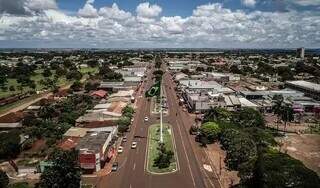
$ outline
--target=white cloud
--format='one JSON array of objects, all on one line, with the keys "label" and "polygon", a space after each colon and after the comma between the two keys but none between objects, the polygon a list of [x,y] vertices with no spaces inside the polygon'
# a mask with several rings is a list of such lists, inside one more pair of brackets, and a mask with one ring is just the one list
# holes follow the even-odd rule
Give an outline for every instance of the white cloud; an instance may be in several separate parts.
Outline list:
[{"label": "white cloud", "polygon": [[103,7],[99,9],[99,15],[112,19],[121,20],[129,19],[132,16],[130,12],[126,12],[122,10],[121,11],[116,3],[113,3],[112,7]]},{"label": "white cloud", "polygon": [[302,6],[316,6],[320,5],[320,0],[292,0],[288,1]]},{"label": "white cloud", "polygon": [[[154,12],[149,10],[143,14],[138,10],[136,16],[121,9],[115,3],[110,7],[103,7],[99,9],[86,14],[82,14],[82,16],[72,15],[68,15],[59,9],[50,9],[26,16],[22,16],[10,14],[3,14],[0,18],[0,46],[4,47],[9,44],[1,41],[13,41],[9,43],[23,41],[32,43],[39,42],[47,45],[51,42],[61,47],[62,45],[109,47],[296,47],[300,46],[311,47],[317,47],[320,43],[320,15],[312,11],[303,11],[301,12],[290,10],[286,12],[270,12],[233,10],[225,8],[219,3],[198,6],[189,17],[174,16],[157,18],[161,11]],[[92,0],[85,3],[93,6]],[[151,8],[153,5],[148,4],[146,7]]]},{"label": "white cloud", "polygon": [[29,10],[36,11],[46,10],[51,9],[57,9],[57,5],[55,0],[26,0],[25,4],[25,8]]},{"label": "white cloud", "polygon": [[159,6],[155,4],[156,5],[150,5],[149,2],[144,2],[146,3],[142,3],[137,6],[136,11],[138,16],[140,17],[151,18],[156,17],[162,12],[162,8]]},{"label": "white cloud", "polygon": [[84,6],[83,8],[79,9],[78,14],[79,16],[87,18],[93,18],[98,17],[98,13],[97,9],[94,8],[92,4],[94,3],[94,0],[88,0]]},{"label": "white cloud", "polygon": [[256,0],[241,0],[242,4],[248,7],[254,7],[256,3]]}]

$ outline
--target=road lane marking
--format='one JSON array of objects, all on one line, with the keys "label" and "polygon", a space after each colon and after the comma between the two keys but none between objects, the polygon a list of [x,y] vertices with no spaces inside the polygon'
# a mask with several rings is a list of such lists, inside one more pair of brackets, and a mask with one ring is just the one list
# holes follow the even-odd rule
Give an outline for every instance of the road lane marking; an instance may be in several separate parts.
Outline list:
[{"label": "road lane marking", "polygon": [[134,163],[133,170],[135,170],[136,164],[137,163]]},{"label": "road lane marking", "polygon": [[121,165],[120,165],[118,169],[120,169],[124,166],[127,161],[127,156]]},{"label": "road lane marking", "polygon": [[181,132],[180,126],[178,124],[177,119],[176,122],[180,135],[179,133],[181,140],[184,152],[186,156],[187,161],[189,170],[192,180],[194,187],[196,187],[196,186],[193,174],[191,169],[190,162],[189,158],[187,154],[185,145],[184,144]]}]

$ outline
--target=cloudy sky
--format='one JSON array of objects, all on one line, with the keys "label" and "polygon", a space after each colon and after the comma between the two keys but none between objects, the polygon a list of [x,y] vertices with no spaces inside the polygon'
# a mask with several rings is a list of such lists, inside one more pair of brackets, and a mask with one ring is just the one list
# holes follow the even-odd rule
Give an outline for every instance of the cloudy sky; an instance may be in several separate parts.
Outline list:
[{"label": "cloudy sky", "polygon": [[192,48],[290,48],[303,47],[315,48],[320,47],[320,0],[193,0],[153,0],[147,1],[135,0],[12,0],[0,0],[0,48],[20,47],[65,48],[169,48],[177,47]]}]

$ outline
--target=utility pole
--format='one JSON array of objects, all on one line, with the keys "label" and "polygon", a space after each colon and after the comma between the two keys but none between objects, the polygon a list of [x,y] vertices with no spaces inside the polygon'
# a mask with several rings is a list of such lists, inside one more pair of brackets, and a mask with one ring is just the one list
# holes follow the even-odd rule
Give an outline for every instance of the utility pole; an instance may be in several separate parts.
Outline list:
[{"label": "utility pole", "polygon": [[[163,113],[162,102],[162,76],[164,75],[161,75],[160,86],[160,143],[163,143],[163,119],[162,115],[163,117],[162,111]],[[160,68],[161,70],[161,67]]]}]

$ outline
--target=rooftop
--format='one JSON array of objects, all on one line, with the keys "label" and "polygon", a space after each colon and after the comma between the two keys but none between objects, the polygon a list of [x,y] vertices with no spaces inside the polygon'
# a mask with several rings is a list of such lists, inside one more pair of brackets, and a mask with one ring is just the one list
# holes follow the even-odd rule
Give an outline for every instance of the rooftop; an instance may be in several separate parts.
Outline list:
[{"label": "rooftop", "polygon": [[98,91],[93,91],[95,92],[91,93],[91,96],[97,96],[102,98],[106,96],[107,94],[108,93],[104,90],[96,90]]},{"label": "rooftop", "polygon": [[86,134],[83,138],[82,137],[76,148],[79,150],[88,150],[96,152],[100,152],[101,149],[110,135],[110,133],[104,132],[92,132],[94,133],[90,133]]},{"label": "rooftop", "polygon": [[72,127],[70,129],[69,128],[65,134],[64,132],[64,136],[69,137],[84,137],[89,129],[86,128]]},{"label": "rooftop", "polygon": [[302,80],[297,80],[299,81],[288,81],[285,83],[293,85],[307,89],[317,91],[315,92],[320,92],[320,84],[318,84]]},{"label": "rooftop", "polygon": [[24,117],[24,113],[22,112],[12,112],[8,114],[0,117],[0,123],[16,123],[20,122],[23,118]]}]

